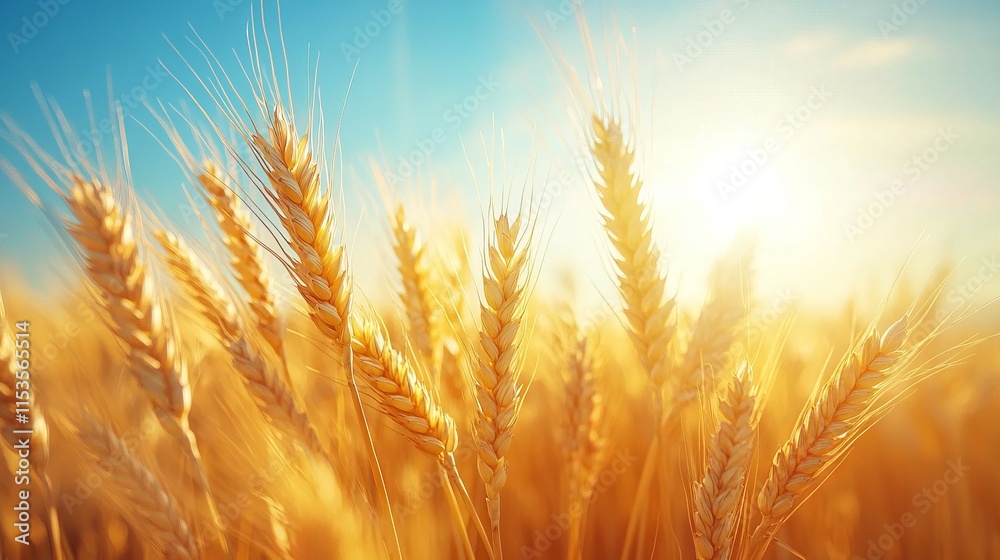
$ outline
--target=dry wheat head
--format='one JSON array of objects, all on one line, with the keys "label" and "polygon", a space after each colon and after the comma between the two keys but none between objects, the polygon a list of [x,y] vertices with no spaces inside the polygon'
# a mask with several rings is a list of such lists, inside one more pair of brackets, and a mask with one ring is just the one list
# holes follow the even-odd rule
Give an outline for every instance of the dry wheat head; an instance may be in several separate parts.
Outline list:
[{"label": "dry wheat head", "polygon": [[306,414],[302,411],[293,394],[256,345],[245,333],[243,323],[230,296],[216,280],[183,240],[166,231],[159,231],[153,234],[163,249],[165,259],[173,276],[184,288],[186,293],[198,306],[207,319],[214,324],[233,365],[239,374],[248,392],[263,415],[275,428],[330,462],[329,456]]},{"label": "dry wheat head", "polygon": [[280,104],[273,111],[268,128],[269,139],[255,133],[252,137],[253,144],[265,166],[265,172],[271,185],[279,216],[296,256],[291,265],[299,291],[308,304],[313,321],[324,335],[344,348],[350,345],[350,327],[351,285],[345,248],[334,243],[334,220],[329,195],[321,189],[318,167],[310,149],[307,136],[299,137]]},{"label": "dry wheat head", "polygon": [[83,422],[78,435],[91,457],[109,476],[107,482],[114,491],[112,499],[118,502],[132,520],[139,535],[145,539],[165,558],[193,559],[200,558],[200,551],[175,499],[123,441],[113,434],[109,429],[88,417]]},{"label": "dry wheat head", "polygon": [[864,339],[859,349],[848,356],[835,377],[828,382],[791,437],[776,454],[767,478],[756,500],[763,520],[755,533],[757,541],[769,538],[771,533],[801,502],[814,489],[815,481],[822,480],[823,468],[847,451],[857,431],[864,426],[864,418],[902,354],[900,350],[906,336],[907,317],[903,317],[888,328],[882,336],[874,330]]},{"label": "dry wheat head", "polygon": [[750,367],[744,361],[728,385],[719,405],[721,416],[718,428],[711,440],[704,477],[694,486],[693,505],[694,510],[693,523],[695,550],[699,560],[730,559],[733,547],[734,531],[740,511],[745,480],[755,438],[753,420],[756,397]]},{"label": "dry wheat head", "polygon": [[614,250],[613,256],[618,278],[618,287],[624,303],[624,312],[631,337],[638,351],[641,362],[654,385],[661,386],[667,378],[669,366],[667,352],[675,330],[673,323],[674,300],[666,296],[665,276],[662,271],[661,254],[653,238],[650,204],[645,195],[642,179],[633,170],[635,163],[635,150],[625,139],[620,123],[595,116],[593,122],[591,151],[596,167],[595,185],[602,208],[601,215],[604,228]]},{"label": "dry wheat head", "polygon": [[240,284],[249,296],[249,303],[260,331],[267,342],[279,356],[284,356],[284,340],[275,302],[276,298],[268,275],[264,266],[262,250],[254,238],[252,225],[240,199],[229,183],[221,169],[211,159],[202,162],[202,171],[196,175],[207,195],[207,199],[223,234],[223,241],[231,256],[231,263]]},{"label": "dry wheat head", "polygon": [[530,225],[519,216],[513,220],[505,212],[491,220],[484,261],[478,354],[478,366],[473,368],[477,409],[474,431],[477,440],[479,473],[485,484],[488,508],[494,540],[494,554],[499,558],[500,491],[507,480],[507,454],[517,419],[523,391],[520,381],[523,357],[524,315],[527,297],[526,292],[531,270],[530,255]]},{"label": "dry wheat head", "polygon": [[456,427],[452,418],[442,410],[426,387],[421,383],[412,367],[405,357],[390,345],[380,325],[372,319],[363,318],[356,315],[353,321],[353,340],[354,364],[357,372],[371,390],[372,395],[382,412],[394,422],[419,449],[431,456],[439,459],[457,449],[458,439]]}]

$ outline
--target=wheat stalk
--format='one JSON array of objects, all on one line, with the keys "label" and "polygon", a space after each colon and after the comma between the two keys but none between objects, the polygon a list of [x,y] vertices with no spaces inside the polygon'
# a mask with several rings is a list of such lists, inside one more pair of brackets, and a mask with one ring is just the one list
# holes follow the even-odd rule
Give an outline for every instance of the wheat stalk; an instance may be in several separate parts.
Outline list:
[{"label": "wheat stalk", "polygon": [[757,505],[761,515],[761,521],[751,538],[751,547],[759,550],[761,554],[778,527],[810,494],[830,463],[842,456],[848,449],[865,424],[865,418],[903,353],[900,349],[906,336],[907,319],[903,317],[889,327],[883,335],[873,330],[863,341],[859,349],[849,355],[841,366],[838,374],[828,382],[791,437],[776,454],[767,478],[757,498]]},{"label": "wheat stalk", "polygon": [[674,299],[666,297],[665,277],[661,270],[661,253],[653,238],[651,223],[651,210],[641,179],[633,169],[635,162],[635,150],[625,139],[621,124],[614,120],[606,120],[593,115],[591,152],[597,169],[594,182],[602,208],[601,216],[603,225],[614,251],[613,256],[618,278],[618,286],[624,305],[624,311],[631,338],[638,351],[641,363],[655,386],[661,387],[668,375],[667,351],[675,330],[672,321]]},{"label": "wheat stalk", "polygon": [[704,475],[701,481],[694,486],[693,499],[693,522],[695,550],[699,560],[723,560],[731,557],[744,486],[755,437],[753,420],[756,396],[749,366],[744,361],[731,380],[719,405],[721,417],[717,430],[712,438]]},{"label": "wheat stalk", "polygon": [[480,475],[485,484],[494,555],[498,560],[502,558],[500,531],[500,492],[506,482],[508,468],[506,459],[523,394],[523,388],[519,381],[522,365],[523,319],[527,297],[525,293],[530,273],[530,226],[519,216],[513,220],[504,212],[491,221],[483,267],[483,291],[480,309],[480,327],[478,353],[478,367],[474,367],[477,410],[474,426],[477,443]]},{"label": "wheat stalk", "polygon": [[284,339],[275,303],[276,298],[263,262],[263,253],[253,234],[253,227],[240,199],[219,167],[210,159],[201,164],[201,172],[197,174],[197,179],[207,194],[207,199],[223,234],[223,241],[231,256],[231,264],[241,285],[249,297],[249,305],[261,333],[266,341],[279,356],[284,356]]},{"label": "wheat stalk", "polygon": [[127,444],[116,436],[107,428],[88,416],[78,434],[91,457],[110,475],[107,480],[118,493],[115,497],[121,504],[126,514],[135,519],[134,526],[141,537],[149,539],[151,545],[167,558],[193,559],[200,558],[200,551],[186,521],[182,516],[176,500],[161,483],[129,448]]},{"label": "wheat stalk", "polygon": [[209,271],[182,239],[167,231],[157,231],[154,236],[163,249],[165,259],[173,276],[184,288],[189,297],[194,300],[207,319],[214,324],[234,367],[238,371],[246,389],[265,418],[278,430],[304,445],[307,449],[324,458],[330,465],[334,464],[307,416],[302,410],[281,376],[276,373],[256,345],[247,337],[243,324],[229,295],[213,277]]},{"label": "wheat stalk", "polygon": [[389,553],[394,559],[402,556],[390,502],[356,382],[353,361],[351,316],[351,299],[352,289],[345,247],[334,243],[334,219],[329,196],[321,187],[318,166],[312,154],[307,136],[299,137],[280,103],[276,103],[271,113],[267,128],[268,138],[254,132],[248,137],[271,186],[270,197],[275,205],[289,244],[296,255],[288,264],[299,291],[306,302],[313,322],[323,335],[331,341],[345,369],[354,407],[368,452],[370,467],[386,514],[384,530],[391,539]]},{"label": "wheat stalk", "polygon": [[568,509],[571,523],[567,540],[567,557],[573,560],[580,559],[583,528],[586,518],[587,505],[591,499],[597,475],[597,469],[604,452],[604,438],[601,434],[603,419],[603,408],[594,373],[596,368],[594,351],[588,333],[578,333],[570,351],[564,387],[564,401],[567,436],[567,477],[569,489]]}]

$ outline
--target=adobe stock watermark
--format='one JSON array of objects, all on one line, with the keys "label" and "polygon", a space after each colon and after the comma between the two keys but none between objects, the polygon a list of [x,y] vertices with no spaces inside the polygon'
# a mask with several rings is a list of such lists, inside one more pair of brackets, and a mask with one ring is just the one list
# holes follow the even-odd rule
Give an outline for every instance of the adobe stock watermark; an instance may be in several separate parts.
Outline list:
[{"label": "adobe stock watermark", "polygon": [[[574,175],[568,168],[560,167],[553,176],[547,177],[541,192],[532,202],[530,209],[530,216],[533,222],[539,213],[550,208],[554,201],[575,184]],[[571,156],[572,164],[578,169],[583,168],[587,163],[589,156],[588,152],[578,151]]]},{"label": "adobe stock watermark", "polygon": [[796,299],[796,295],[791,288],[785,287],[775,291],[768,305],[752,313],[750,319],[750,326],[748,329],[748,336],[750,340],[761,340],[766,330],[776,324],[780,318],[792,308]]},{"label": "adobe stock watermark", "polygon": [[351,42],[342,41],[339,46],[342,54],[346,62],[351,63],[355,62],[363,50],[370,46],[393,21],[400,14],[405,10],[407,2],[403,0],[389,0],[385,8],[369,11],[370,18],[364,23],[353,28],[354,34]]},{"label": "adobe stock watermark", "polygon": [[927,514],[950,491],[952,487],[959,483],[971,469],[960,460],[948,461],[947,468],[942,477],[922,489],[911,498],[911,509],[905,512],[894,522],[883,524],[883,533],[876,537],[868,540],[865,556],[853,555],[851,560],[879,560],[900,541],[907,532],[918,524],[921,518]]},{"label": "adobe stock watermark", "polygon": [[220,21],[223,21],[228,14],[234,12],[236,8],[244,4],[245,0],[212,0],[212,6],[216,14]]},{"label": "adobe stock watermark", "polygon": [[16,32],[12,31],[7,33],[7,38],[12,50],[16,54],[33,39],[61,12],[63,6],[69,4],[71,0],[40,0],[35,4],[39,9],[30,15],[22,17],[14,26],[20,25]]},{"label": "adobe stock watermark", "polygon": [[491,74],[480,78],[471,93],[452,105],[442,113],[442,120],[448,127],[436,127],[427,135],[416,141],[408,154],[400,158],[394,168],[386,171],[386,179],[389,185],[394,187],[404,180],[412,178],[417,170],[428,161],[441,145],[448,141],[450,132],[454,132],[468,119],[479,110],[482,106],[502,85]]},{"label": "adobe stock watermark", "polygon": [[889,39],[893,33],[897,32],[910,21],[911,17],[915,16],[930,0],[903,0],[903,1],[892,5],[890,17],[878,20],[878,28],[882,35],[883,39]]},{"label": "adobe stock watermark", "polygon": [[722,202],[727,203],[747,185],[759,173],[775,154],[781,150],[797,133],[812,118],[827,104],[832,95],[825,85],[812,87],[806,101],[783,115],[775,125],[775,133],[767,138],[758,147],[746,149],[744,160],[731,166],[727,178],[716,181],[716,190]]},{"label": "adobe stock watermark", "polygon": [[555,10],[549,9],[545,9],[544,16],[551,29],[555,29],[563,23],[574,19],[574,10],[580,8],[583,4],[585,0],[561,0]]},{"label": "adobe stock watermark", "polygon": [[856,219],[843,223],[843,229],[849,241],[853,244],[859,239],[893,206],[900,196],[906,194],[941,157],[952,148],[959,136],[949,128],[939,128],[935,137],[920,153],[914,155],[904,164],[901,172],[904,178],[895,179],[884,189],[876,190],[872,195],[873,201],[858,209]]},{"label": "adobe stock watermark", "polygon": [[[577,502],[568,511],[552,514],[550,523],[543,529],[535,530],[532,546],[522,545],[521,550],[522,556],[525,560],[545,557],[544,553],[551,549],[553,545],[559,541],[570,528],[572,524],[581,518],[585,511],[585,504]],[[609,490],[619,481],[620,477],[635,465],[639,458],[630,451],[619,451],[604,469],[600,473],[588,503],[593,503],[598,497]]]},{"label": "adobe stock watermark", "polygon": [[[706,52],[725,31],[730,26],[736,21],[736,12],[729,8],[723,8],[720,12],[718,17],[703,21],[703,29],[693,35],[689,35],[686,39],[686,47],[681,51],[675,51],[671,56],[678,71],[683,72],[685,67],[691,64]],[[735,0],[735,4],[739,11],[745,11],[751,4],[751,0]]]}]

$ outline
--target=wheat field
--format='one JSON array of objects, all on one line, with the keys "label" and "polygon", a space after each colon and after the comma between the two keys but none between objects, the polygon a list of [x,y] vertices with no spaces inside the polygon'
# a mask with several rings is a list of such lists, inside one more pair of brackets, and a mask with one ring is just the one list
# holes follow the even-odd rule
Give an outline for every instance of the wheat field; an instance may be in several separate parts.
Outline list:
[{"label": "wheat field", "polygon": [[[0,427],[3,431],[0,544],[3,559],[260,558],[514,558],[871,559],[1000,557],[1000,389],[997,306],[977,294],[950,255],[935,255],[933,268],[875,261],[866,264],[897,279],[876,297],[845,300],[832,312],[768,302],[757,289],[754,236],[738,236],[714,260],[696,304],[678,294],[675,267],[646,177],[640,91],[630,84],[630,42],[612,26],[595,31],[578,12],[583,68],[556,54],[552,67],[564,78],[573,150],[580,151],[589,246],[604,264],[595,271],[553,270],[549,243],[563,222],[537,205],[543,171],[534,169],[532,149],[506,144],[499,129],[468,142],[467,151],[488,179],[476,182],[481,214],[473,215],[393,181],[377,157],[361,175],[374,203],[362,216],[347,215],[333,105],[283,73],[281,39],[266,11],[249,23],[250,53],[232,61],[179,46],[176,77],[191,93],[193,112],[150,103],[150,127],[183,172],[196,227],[180,226],[136,193],[122,116],[111,114],[116,131],[95,154],[86,155],[58,105],[41,98],[56,143],[5,116],[3,132],[19,162],[4,165],[25,206],[36,206],[73,271],[56,297],[16,273],[0,275]],[[382,253],[361,249],[356,221],[374,224]],[[385,282],[365,284],[355,267],[375,261]],[[613,287],[598,297],[587,293],[595,275]]]}]

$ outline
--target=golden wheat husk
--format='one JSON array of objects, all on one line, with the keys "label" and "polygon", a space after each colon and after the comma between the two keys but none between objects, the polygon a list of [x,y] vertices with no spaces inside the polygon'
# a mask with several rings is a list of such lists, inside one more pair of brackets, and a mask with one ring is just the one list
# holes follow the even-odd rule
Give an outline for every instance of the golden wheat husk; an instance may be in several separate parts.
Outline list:
[{"label": "golden wheat husk", "polygon": [[677,414],[676,410],[695,399],[702,391],[712,391],[718,386],[716,382],[727,364],[727,354],[737,337],[746,308],[745,304],[748,270],[751,261],[749,250],[738,240],[732,248],[715,263],[709,275],[709,294],[693,326],[688,346],[671,382],[670,414]]},{"label": "golden wheat husk", "polygon": [[594,183],[601,206],[601,221],[612,247],[619,291],[623,301],[625,318],[633,342],[637,348],[640,360],[654,386],[659,387],[667,380],[669,367],[667,352],[675,331],[673,320],[674,300],[666,295],[666,283],[660,250],[653,238],[651,208],[642,180],[635,171],[635,148],[627,141],[620,122],[593,115],[590,148],[596,168]]},{"label": "golden wheat husk", "polygon": [[214,212],[215,218],[223,234],[222,239],[231,257],[230,263],[241,286],[249,297],[249,305],[261,334],[278,356],[284,356],[284,335],[276,307],[276,299],[271,280],[264,266],[263,252],[254,235],[254,228],[240,198],[234,190],[222,169],[212,160],[204,160],[196,176],[199,183],[205,191],[207,200]]},{"label": "golden wheat husk", "polygon": [[98,296],[108,312],[110,323],[119,339],[126,345],[132,373],[148,398],[161,421],[172,422],[186,429],[190,405],[190,391],[186,366],[182,360],[160,300],[142,257],[130,213],[118,202],[110,186],[95,180],[91,181],[75,175],[70,177],[70,188],[64,195],[73,217],[65,226],[77,243],[84,261],[84,266],[98,292]]},{"label": "golden wheat husk", "polygon": [[132,520],[137,530],[163,558],[193,559],[200,558],[201,553],[176,500],[157,478],[132,451],[125,442],[120,439],[109,429],[87,416],[78,431],[78,436],[94,462],[98,464],[109,477],[104,481],[114,489],[112,497]]},{"label": "golden wheat husk", "polygon": [[439,343],[437,309],[431,290],[431,283],[427,249],[416,228],[409,220],[404,205],[398,202],[395,211],[391,213],[391,226],[393,237],[393,248],[402,285],[400,296],[405,312],[409,329],[407,333],[410,343],[423,362],[437,371],[434,365],[434,355]]},{"label": "golden wheat husk", "polygon": [[718,427],[711,440],[704,475],[699,483],[695,484],[693,494],[693,533],[696,554],[699,560],[721,560],[731,558],[734,547],[735,531],[743,502],[745,481],[755,439],[754,424],[756,393],[753,383],[751,370],[747,363],[742,363],[729,383],[719,404],[720,418]]},{"label": "golden wheat husk", "polygon": [[391,346],[381,326],[371,319],[357,317],[354,321],[353,335],[354,365],[371,392],[381,411],[402,429],[403,435],[412,441],[418,449],[438,460],[455,450],[458,444],[457,428],[451,417],[441,409],[430,392],[419,379],[406,357]]},{"label": "golden wheat husk", "polygon": [[262,414],[271,425],[332,465],[334,463],[309,419],[280,375],[268,361],[255,342],[247,336],[243,323],[231,298],[210,272],[183,240],[169,232],[161,230],[153,234],[164,251],[164,258],[170,269],[171,273],[209,321],[213,323],[234,368],[239,373],[245,387]]},{"label": "golden wheat husk", "polygon": [[847,356],[836,375],[824,387],[791,437],[775,455],[772,466],[756,501],[761,520],[751,539],[751,546],[763,548],[780,525],[811,492],[824,473],[827,466],[843,455],[853,441],[852,435],[864,426],[863,420],[903,353],[901,349],[907,333],[907,319],[904,315],[881,334],[874,330],[864,338],[859,348]]},{"label": "golden wheat husk", "polygon": [[531,226],[521,215],[514,218],[503,212],[491,220],[483,264],[478,363],[474,370],[475,391],[477,408],[474,429],[477,444],[479,472],[485,485],[495,558],[503,558],[500,540],[500,492],[507,480],[507,455],[523,395],[523,387],[520,382],[523,364],[524,315],[526,303],[526,292],[530,274]]},{"label": "golden wheat husk", "polygon": [[591,500],[606,442],[602,430],[604,406],[595,376],[596,358],[590,333],[576,333],[567,361],[564,389],[564,404],[567,439],[567,460],[566,475],[568,482],[568,499],[567,510],[570,514],[570,526],[567,538],[567,558],[578,559],[582,553],[581,546],[583,527],[586,521],[587,506]]}]

